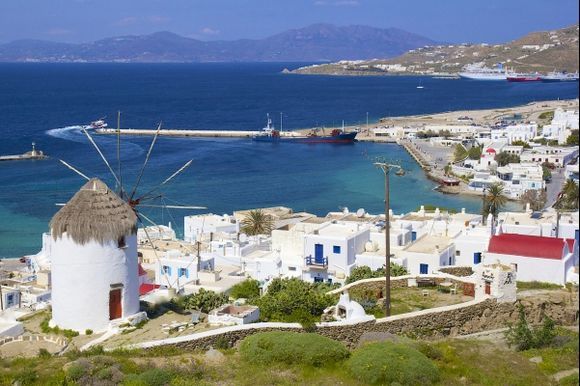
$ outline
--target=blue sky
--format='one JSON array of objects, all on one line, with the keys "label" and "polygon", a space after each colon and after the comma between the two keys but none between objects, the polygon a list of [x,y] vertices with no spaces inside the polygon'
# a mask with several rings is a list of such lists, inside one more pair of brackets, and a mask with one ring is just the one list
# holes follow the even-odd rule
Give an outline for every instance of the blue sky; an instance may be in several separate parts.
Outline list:
[{"label": "blue sky", "polygon": [[455,42],[501,42],[514,39],[533,31],[561,28],[578,22],[579,0],[209,0],[0,0],[0,42],[29,38],[68,42],[85,42],[118,35],[146,34],[158,31],[171,31],[181,35],[204,40],[230,40],[242,38],[262,38],[287,30],[321,22],[342,25],[360,24],[384,28],[397,27],[440,41]]}]

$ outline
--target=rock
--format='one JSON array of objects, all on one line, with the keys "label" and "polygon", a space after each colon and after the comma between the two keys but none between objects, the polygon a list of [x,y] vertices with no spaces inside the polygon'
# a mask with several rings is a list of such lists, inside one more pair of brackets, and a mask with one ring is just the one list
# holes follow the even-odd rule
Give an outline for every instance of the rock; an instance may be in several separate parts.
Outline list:
[{"label": "rock", "polygon": [[204,360],[205,358],[206,362],[213,363],[222,363],[225,359],[225,355],[216,349],[210,348],[204,355]]},{"label": "rock", "polygon": [[530,362],[538,364],[543,362],[543,358],[540,356],[536,356],[538,357],[533,357],[529,359]]},{"label": "rock", "polygon": [[483,315],[485,318],[489,318],[492,314],[492,311],[488,308],[484,310]]}]

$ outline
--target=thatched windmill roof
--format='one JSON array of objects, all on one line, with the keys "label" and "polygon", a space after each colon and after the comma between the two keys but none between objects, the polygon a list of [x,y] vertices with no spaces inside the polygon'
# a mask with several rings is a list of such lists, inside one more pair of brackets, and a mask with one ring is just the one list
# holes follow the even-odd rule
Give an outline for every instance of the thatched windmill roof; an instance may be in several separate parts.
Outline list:
[{"label": "thatched windmill roof", "polygon": [[118,240],[125,235],[136,233],[137,216],[131,207],[116,194],[109,189],[106,184],[97,178],[93,178],[84,185],[72,198],[68,203],[55,214],[50,223],[52,235],[55,240],[65,233],[77,243],[82,245],[92,240],[102,243],[112,240]]}]

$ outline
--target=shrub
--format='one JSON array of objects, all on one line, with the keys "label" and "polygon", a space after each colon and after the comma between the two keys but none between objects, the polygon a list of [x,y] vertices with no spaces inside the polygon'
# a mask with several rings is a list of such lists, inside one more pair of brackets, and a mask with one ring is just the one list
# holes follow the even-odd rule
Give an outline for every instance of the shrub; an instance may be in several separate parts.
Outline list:
[{"label": "shrub", "polygon": [[168,385],[171,381],[173,377],[173,373],[167,370],[156,368],[152,368],[140,374],[132,374],[126,377],[124,384],[133,385],[159,386],[163,386]]},{"label": "shrub", "polygon": [[244,298],[248,299],[257,298],[260,294],[260,285],[259,281],[252,279],[248,279],[233,286],[230,291],[230,296],[235,299]]},{"label": "shrub", "polygon": [[351,357],[346,363],[347,369],[352,376],[358,380],[370,384],[390,384],[397,383],[403,385],[420,385],[431,384],[439,380],[439,372],[437,367],[424,355],[418,351],[405,345],[388,342],[380,342],[366,345],[354,351]]},{"label": "shrub", "polygon": [[91,329],[86,329],[85,331],[85,335],[91,335],[93,334],[93,330]]},{"label": "shrub", "polygon": [[180,305],[185,309],[194,309],[202,311],[200,312],[208,313],[212,310],[228,302],[228,297],[224,294],[219,294],[213,291],[201,288],[198,293],[190,295],[185,296],[179,300]]},{"label": "shrub", "polygon": [[[385,272],[384,268],[380,268],[374,271],[372,271],[370,267],[366,266],[360,266],[353,269],[347,279],[345,284],[348,284],[359,280],[371,278],[383,277],[385,276]],[[391,270],[390,275],[391,277],[402,276],[408,274],[408,271],[402,266],[395,263],[391,262],[390,267]]]},{"label": "shrub", "polygon": [[507,342],[510,347],[515,346],[518,351],[528,350],[532,348],[541,348],[547,346],[552,343],[556,335],[555,324],[553,320],[546,316],[545,315],[542,325],[537,328],[530,328],[526,318],[524,306],[520,303],[518,306],[518,310],[519,316],[518,321],[515,325],[509,325],[505,334]]},{"label": "shrub", "polygon": [[86,375],[88,375],[89,369],[84,365],[80,363],[75,363],[70,366],[66,372],[67,379],[71,380],[72,381],[77,381],[79,380]]},{"label": "shrub", "polygon": [[51,357],[52,356],[50,352],[46,349],[44,348],[40,348],[38,351],[38,357],[45,359],[47,359]]},{"label": "shrub", "polygon": [[320,335],[312,333],[280,332],[264,332],[247,337],[242,341],[239,350],[242,359],[248,362],[265,365],[274,363],[312,365],[310,366],[320,367],[328,365],[333,365],[345,359],[349,356],[349,352],[343,344]]},{"label": "shrub", "polygon": [[[313,317],[319,317],[327,307],[335,303],[334,298],[324,293],[328,286],[319,286],[315,284],[306,282],[296,278],[286,279],[275,278],[269,286],[267,293],[256,301],[256,305],[260,306],[260,312],[262,320],[270,321],[293,322],[302,322],[295,319],[296,315],[302,315],[307,314]],[[295,314],[298,310],[302,314]]]}]

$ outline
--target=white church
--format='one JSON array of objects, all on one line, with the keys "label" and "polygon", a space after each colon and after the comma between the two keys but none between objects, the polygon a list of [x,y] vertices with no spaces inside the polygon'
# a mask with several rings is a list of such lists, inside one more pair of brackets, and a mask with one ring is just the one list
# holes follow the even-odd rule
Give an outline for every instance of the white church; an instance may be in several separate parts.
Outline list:
[{"label": "white church", "polygon": [[55,214],[50,223],[51,234],[53,239],[51,250],[52,288],[52,316],[51,325],[84,333],[88,329],[98,332],[108,330],[114,322],[124,320],[139,313],[139,288],[137,246],[137,217],[132,208],[98,179],[91,179],[74,195],[70,201]]}]

